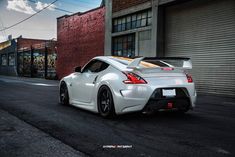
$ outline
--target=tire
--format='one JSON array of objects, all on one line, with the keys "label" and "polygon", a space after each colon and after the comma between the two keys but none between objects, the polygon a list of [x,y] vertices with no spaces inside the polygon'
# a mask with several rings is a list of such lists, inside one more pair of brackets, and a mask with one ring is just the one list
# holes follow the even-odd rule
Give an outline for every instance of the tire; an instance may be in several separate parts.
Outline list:
[{"label": "tire", "polygon": [[60,88],[60,103],[63,105],[69,105],[69,95],[67,86],[65,82],[62,82]]},{"label": "tire", "polygon": [[105,86],[101,86],[98,92],[98,96],[97,100],[98,110],[100,115],[105,118],[113,118],[115,115],[115,111],[113,99],[112,93],[110,89],[107,86],[103,85]]}]

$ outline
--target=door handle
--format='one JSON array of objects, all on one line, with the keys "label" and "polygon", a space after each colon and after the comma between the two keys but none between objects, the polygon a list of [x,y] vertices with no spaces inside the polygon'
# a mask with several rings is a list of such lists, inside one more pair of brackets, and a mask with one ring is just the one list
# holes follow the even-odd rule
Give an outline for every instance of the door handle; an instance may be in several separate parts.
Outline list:
[{"label": "door handle", "polygon": [[99,75],[97,75],[94,80],[93,83],[94,85],[96,83],[98,76]]}]

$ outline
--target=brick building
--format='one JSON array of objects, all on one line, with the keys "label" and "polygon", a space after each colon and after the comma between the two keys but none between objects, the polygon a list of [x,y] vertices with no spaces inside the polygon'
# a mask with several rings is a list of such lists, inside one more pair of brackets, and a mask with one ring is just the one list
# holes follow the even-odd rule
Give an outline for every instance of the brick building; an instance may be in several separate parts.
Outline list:
[{"label": "brick building", "polygon": [[56,42],[52,40],[31,39],[19,37],[20,38],[13,39],[9,39],[9,40],[2,43],[0,43],[0,75],[21,76],[34,77],[51,78],[55,78],[56,76],[55,68],[56,52],[55,53]]},{"label": "brick building", "polygon": [[67,15],[57,18],[57,34],[58,44],[57,49],[58,47],[57,58],[57,72],[59,79],[73,72],[75,66],[82,66],[88,61],[92,58],[96,56],[104,55],[104,46],[105,14],[105,9],[102,5],[101,7],[96,8],[83,13],[78,13],[71,15]]},{"label": "brick building", "polygon": [[47,42],[50,40],[37,39],[23,38],[17,38],[17,50],[20,50],[29,48],[33,45],[35,45]]},{"label": "brick building", "polygon": [[15,39],[10,39],[10,40],[0,43],[0,75],[4,75],[17,76],[17,58],[16,60],[17,52],[17,43]]},{"label": "brick building", "polygon": [[106,15],[105,16],[105,55],[132,56],[176,56],[191,57],[193,64],[193,68],[192,72],[196,85],[197,91],[203,93],[209,93],[230,96],[235,96],[235,77],[230,77],[235,75],[235,24],[235,0],[145,0],[105,0]]}]

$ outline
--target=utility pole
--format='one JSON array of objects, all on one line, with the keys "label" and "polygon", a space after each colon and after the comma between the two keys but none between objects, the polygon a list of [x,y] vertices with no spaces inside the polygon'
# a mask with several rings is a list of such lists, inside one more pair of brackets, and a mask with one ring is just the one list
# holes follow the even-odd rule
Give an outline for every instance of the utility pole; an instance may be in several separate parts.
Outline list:
[{"label": "utility pole", "polygon": [[47,79],[48,67],[48,50],[46,42],[45,43],[45,56],[44,54],[45,60],[45,79]]},{"label": "utility pole", "polygon": [[34,59],[33,54],[34,52],[32,44],[31,47],[31,52],[30,50],[31,57],[30,70],[30,77],[34,77]]}]

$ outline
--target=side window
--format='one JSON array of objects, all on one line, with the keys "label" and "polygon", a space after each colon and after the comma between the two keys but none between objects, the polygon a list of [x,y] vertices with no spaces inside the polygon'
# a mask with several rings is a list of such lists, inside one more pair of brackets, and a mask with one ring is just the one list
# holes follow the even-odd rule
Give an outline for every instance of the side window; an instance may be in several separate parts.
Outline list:
[{"label": "side window", "polygon": [[85,72],[96,73],[104,70],[109,66],[108,64],[98,60],[92,60],[91,62],[86,65],[86,67],[84,67],[83,72],[83,73]]},{"label": "side window", "polygon": [[110,65],[104,62],[102,62],[102,65],[100,69],[100,72],[108,68],[109,66]]}]

